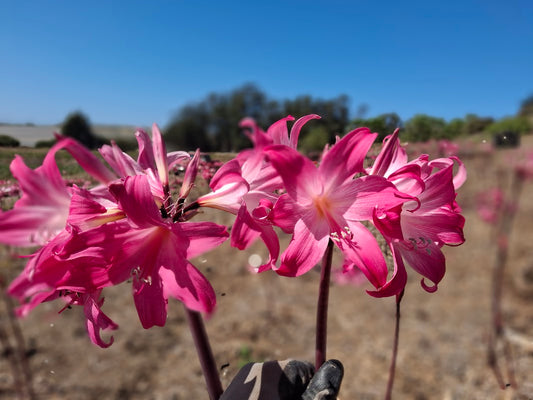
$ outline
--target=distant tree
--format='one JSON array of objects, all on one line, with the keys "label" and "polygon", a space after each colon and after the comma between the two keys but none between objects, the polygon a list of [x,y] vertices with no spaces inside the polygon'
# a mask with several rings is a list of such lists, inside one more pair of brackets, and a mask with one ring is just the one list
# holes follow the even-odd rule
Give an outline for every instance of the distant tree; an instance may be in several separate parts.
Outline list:
[{"label": "distant tree", "polygon": [[526,134],[531,133],[533,127],[531,123],[528,118],[524,117],[507,117],[499,120],[490,125],[487,129],[491,134],[496,134],[504,132],[513,132],[517,134]]},{"label": "distant tree", "polygon": [[267,122],[268,118],[280,116],[279,103],[267,99],[266,95],[253,84],[246,84],[228,93],[224,94],[212,93],[198,103],[186,105],[179,110],[165,131],[165,139],[177,147],[189,150],[199,147],[203,150],[236,151],[250,145],[249,141],[239,128],[239,122],[245,117],[252,117],[263,127]]},{"label": "distant tree", "polygon": [[20,141],[6,134],[0,134],[0,147],[19,147],[20,145]]},{"label": "distant tree", "polygon": [[464,128],[465,134],[473,134],[477,133],[482,132],[490,125],[495,121],[492,117],[480,117],[475,114],[467,114],[464,119],[465,123]]},{"label": "distant tree", "polygon": [[531,117],[533,116],[533,94],[532,94],[522,101],[518,114],[519,116],[526,117],[528,116]]},{"label": "distant tree", "polygon": [[334,140],[335,134],[343,134],[348,121],[348,97],[343,95],[329,100],[314,99],[310,96],[304,95],[291,100],[277,101],[268,98],[265,93],[252,84],[246,84],[228,93],[211,93],[203,100],[194,104],[188,104],[180,109],[165,130],[165,139],[174,146],[181,149],[192,150],[197,146],[204,150],[229,151],[237,151],[251,145],[248,139],[239,128],[239,122],[245,117],[253,117],[261,127],[266,128],[272,123],[288,115],[298,118],[304,115],[314,113],[324,118],[319,121],[315,121],[305,126],[301,133],[302,140],[307,134],[311,125],[315,127],[320,126],[327,132],[329,141]]},{"label": "distant tree", "polygon": [[211,151],[212,147],[208,135],[209,116],[206,109],[205,104],[190,104],[181,108],[168,127],[164,131],[164,136],[169,145],[181,150],[193,151],[199,148],[204,151]]},{"label": "distant tree", "polygon": [[319,152],[323,150],[325,145],[328,143],[329,135],[324,126],[315,126],[309,130],[308,134],[301,140],[299,140],[299,149],[305,153]]},{"label": "distant tree", "polygon": [[95,136],[91,129],[91,127],[88,118],[82,113],[78,111],[68,114],[62,125],[61,132],[64,136],[70,137],[76,139],[87,147],[92,149],[97,147],[101,144],[101,140]]},{"label": "distant tree", "polygon": [[405,123],[405,129],[400,132],[400,137],[404,140],[416,142],[422,142],[427,141],[430,139],[444,138],[444,130],[446,123],[444,119],[422,114],[417,114]]},{"label": "distant tree", "polygon": [[465,122],[463,119],[459,118],[454,118],[448,122],[444,128],[444,138],[449,139],[451,139],[461,135],[465,133]]},{"label": "distant tree", "polygon": [[392,134],[396,128],[402,128],[403,124],[398,114],[394,113],[385,113],[373,118],[369,118],[365,119],[361,118],[357,118],[351,121],[348,129],[351,130],[360,127],[365,127],[369,128],[373,132],[379,133],[377,141],[381,141],[388,135]]}]

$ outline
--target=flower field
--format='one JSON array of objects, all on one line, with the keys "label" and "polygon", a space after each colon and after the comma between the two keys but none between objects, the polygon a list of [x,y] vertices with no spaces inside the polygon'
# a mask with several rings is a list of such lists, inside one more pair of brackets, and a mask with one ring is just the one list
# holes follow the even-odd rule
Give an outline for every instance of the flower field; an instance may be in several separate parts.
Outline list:
[{"label": "flower field", "polygon": [[[420,276],[410,271],[402,302],[400,337],[393,399],[411,399],[533,399],[533,211],[533,181],[525,175],[518,208],[514,209],[502,282],[502,318],[505,329],[493,348],[505,382],[513,385],[502,390],[487,361],[492,329],[493,275],[499,244],[494,221],[489,217],[496,201],[488,201],[488,189],[499,188],[511,195],[511,172],[533,148],[533,137],[525,136],[519,149],[493,149],[486,143],[464,142],[406,146],[409,154],[431,153],[434,158],[458,154],[468,170],[468,178],[458,193],[457,201],[466,220],[464,228],[465,243],[457,248],[442,247],[446,260],[446,273],[434,294],[420,288]],[[0,279],[3,290],[0,309],[3,353],[0,358],[0,399],[16,398],[16,383],[32,382],[35,399],[134,399],[173,400],[206,398],[205,384],[188,327],[183,303],[169,298],[166,326],[143,329],[133,303],[131,282],[124,282],[113,288],[113,296],[101,307],[121,328],[113,332],[114,344],[106,349],[94,346],[88,338],[83,314],[77,307],[63,309],[57,302],[44,302],[14,325],[7,312],[16,302],[6,296],[4,290],[23,269],[25,262],[9,247],[0,248]],[[224,388],[246,362],[292,358],[313,361],[315,317],[320,271],[317,267],[297,278],[285,277],[268,270],[259,274],[249,271],[248,264],[262,265],[270,257],[263,243],[255,243],[245,251],[236,251],[228,242],[191,260],[213,287],[217,301],[216,310],[205,322]],[[334,281],[330,288],[328,340],[328,357],[342,360],[345,372],[339,399],[382,399],[386,390],[394,332],[395,298],[373,298],[365,292],[375,288],[360,278],[355,284]],[[198,177],[190,195],[195,198],[208,192],[207,183],[228,156],[218,154],[200,163]],[[82,188],[94,183],[66,154],[58,153],[58,165],[68,183]],[[7,168],[15,153],[20,154],[31,168],[38,166],[45,156],[45,151],[29,149],[0,150],[1,168]],[[19,194],[17,185],[6,170],[0,169],[0,197],[3,209],[9,209]],[[21,348],[11,327],[19,325],[24,339],[27,364],[17,372],[14,353]],[[219,210],[207,208],[197,217],[230,226],[234,217]],[[184,181],[184,172],[178,168],[170,171],[171,183]],[[333,269],[342,267],[341,251],[335,249]],[[291,235],[281,236],[281,249],[287,248]],[[108,342],[110,333],[104,332],[101,339]],[[369,154],[380,152],[377,145]]]}]

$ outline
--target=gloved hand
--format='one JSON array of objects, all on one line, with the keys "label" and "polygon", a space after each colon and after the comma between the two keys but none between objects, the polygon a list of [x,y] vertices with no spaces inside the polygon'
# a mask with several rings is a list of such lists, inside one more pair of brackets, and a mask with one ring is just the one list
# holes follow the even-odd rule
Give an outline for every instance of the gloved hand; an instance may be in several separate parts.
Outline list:
[{"label": "gloved hand", "polygon": [[336,400],[343,376],[343,364],[337,360],[330,360],[324,363],[315,374],[313,364],[306,362],[294,360],[285,360],[283,361],[272,361],[261,363],[250,363],[244,366],[237,374],[219,400]]}]

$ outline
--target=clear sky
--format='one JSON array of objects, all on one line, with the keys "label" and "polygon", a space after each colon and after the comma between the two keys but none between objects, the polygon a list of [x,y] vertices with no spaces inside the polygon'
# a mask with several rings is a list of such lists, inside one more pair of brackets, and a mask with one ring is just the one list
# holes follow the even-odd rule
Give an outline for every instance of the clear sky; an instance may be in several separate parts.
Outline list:
[{"label": "clear sky", "polygon": [[419,112],[449,119],[471,113],[498,118],[516,113],[522,100],[533,93],[533,0],[397,1],[225,1],[221,0],[149,1],[0,0],[0,122],[50,124],[61,122],[69,111],[83,110],[93,123],[115,123],[147,126],[154,122],[164,126],[179,107],[191,101],[201,100],[210,92],[227,92],[247,82],[256,83],[270,98],[281,99],[307,94],[320,98],[331,98],[343,93],[350,97],[353,113],[362,102],[368,105],[368,116],[396,111],[404,121]]}]

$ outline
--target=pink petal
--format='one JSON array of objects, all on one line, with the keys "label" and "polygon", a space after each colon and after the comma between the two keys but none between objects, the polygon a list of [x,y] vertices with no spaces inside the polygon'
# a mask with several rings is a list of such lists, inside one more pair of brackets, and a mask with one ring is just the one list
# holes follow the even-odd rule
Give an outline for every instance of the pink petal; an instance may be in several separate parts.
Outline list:
[{"label": "pink petal", "polygon": [[339,187],[330,194],[330,200],[334,207],[343,215],[346,220],[358,221],[371,220],[375,209],[382,211],[390,209],[402,204],[411,198],[411,197],[398,191],[392,183],[381,177],[370,175],[351,180]]},{"label": "pink petal", "polygon": [[422,237],[429,241],[436,241],[450,245],[461,245],[465,240],[463,230],[465,220],[463,216],[445,208],[440,208],[431,212],[423,213],[416,212],[412,213],[407,212],[403,212],[401,224],[403,233],[406,240],[410,238],[417,240]]},{"label": "pink petal", "polygon": [[385,297],[396,296],[402,293],[407,283],[407,273],[405,268],[404,263],[399,250],[397,250],[394,244],[390,247],[392,252],[394,263],[394,270],[393,275],[389,281],[384,285],[375,291],[367,291],[368,294],[374,297],[379,297],[377,298]]},{"label": "pink petal", "polygon": [[349,227],[353,238],[346,237],[335,240],[345,257],[345,263],[349,261],[359,268],[363,272],[367,278],[376,288],[380,288],[386,283],[388,270],[387,266],[380,247],[374,236],[361,223],[355,222],[349,222]]},{"label": "pink petal", "polygon": [[198,148],[193,157],[188,164],[186,169],[185,174],[182,185],[181,185],[179,193],[179,197],[183,199],[187,198],[193,186],[197,176],[199,163],[200,159],[200,152]]},{"label": "pink petal", "polygon": [[168,176],[168,169],[166,148],[161,134],[157,125],[154,123],[152,127],[152,137],[153,143],[154,157],[160,182],[165,187],[169,185]]},{"label": "pink petal", "polygon": [[163,282],[163,287],[165,298],[172,297],[182,301],[186,307],[192,310],[206,313],[210,313],[214,310],[216,303],[216,295],[209,281],[189,262],[185,260],[182,264],[174,268],[170,268],[164,267],[160,269],[159,273]]},{"label": "pink petal", "polygon": [[123,177],[135,175],[143,173],[143,171],[139,167],[137,163],[132,157],[125,153],[114,143],[111,146],[107,145],[102,146],[99,150],[102,157],[120,177]]},{"label": "pink petal", "polygon": [[58,142],[50,150],[47,157],[55,157],[55,154],[59,149],[66,149],[87,173],[101,182],[106,184],[116,179],[116,175],[109,171],[101,161],[90,151],[78,142],[70,138],[63,137],[58,135]]},{"label": "pink petal", "polygon": [[305,224],[303,220],[299,220],[295,225],[293,237],[288,247],[282,255],[280,268],[275,271],[280,275],[294,277],[304,274],[314,267],[320,260],[324,254],[329,240],[329,232],[326,224],[325,228],[318,226],[312,228],[319,228],[319,232],[312,232]]},{"label": "pink petal", "polygon": [[[288,145],[293,149],[297,149],[299,135],[302,128],[309,120],[314,119],[320,119],[320,116],[315,114],[309,114],[298,119],[294,124],[291,129],[289,141]],[[279,144],[285,144],[284,142]]]},{"label": "pink petal", "polygon": [[127,176],[123,182],[119,181],[113,183],[109,186],[109,190],[116,199],[122,209],[127,215],[130,221],[141,228],[164,224],[159,210],[155,202],[148,182],[148,178],[145,175]]},{"label": "pink petal", "polygon": [[155,171],[157,169],[155,160],[154,155],[154,151],[151,140],[148,134],[142,129],[138,129],[135,133],[137,139],[139,150],[137,161],[140,167],[145,170],[151,169]]},{"label": "pink petal", "polygon": [[299,205],[295,203],[292,199],[288,194],[284,194],[279,197],[269,215],[269,219],[271,220],[273,224],[279,227],[286,233],[292,233],[295,225],[299,218],[302,212]]},{"label": "pink petal", "polygon": [[225,241],[230,236],[226,228],[227,227],[210,222],[184,222],[177,224],[173,224],[172,229],[178,242],[183,242],[186,238],[189,242],[186,252],[186,258],[190,259],[206,252],[216,247]]},{"label": "pink petal", "polygon": [[288,121],[293,121],[295,118],[290,115],[282,119],[281,119],[270,126],[267,131],[267,135],[271,137],[274,144],[279,145],[289,145],[289,138],[287,124]]},{"label": "pink petal", "polygon": [[311,161],[290,147],[279,145],[265,147],[265,152],[268,156],[270,161],[281,177],[288,193],[293,199],[296,202],[303,206],[311,203],[313,197],[322,193],[322,183],[317,169]]},{"label": "pink petal", "polygon": [[376,133],[372,133],[366,128],[359,128],[345,135],[340,141],[330,148],[323,158],[319,168],[321,175],[329,178],[325,181],[326,191],[332,190],[347,180],[352,179],[356,173],[364,172],[363,165],[366,155],[377,135]]},{"label": "pink petal", "polygon": [[425,246],[418,246],[408,242],[401,242],[398,246],[403,257],[415,271],[416,271],[433,282],[434,286],[431,287],[426,285],[422,279],[422,286],[429,292],[433,292],[437,290],[437,286],[444,276],[445,272],[445,258],[440,248],[433,243],[429,243]]},{"label": "pink petal", "polygon": [[259,236],[261,232],[259,230],[256,224],[248,212],[245,205],[242,205],[238,213],[231,230],[231,246],[243,250],[250,246]]},{"label": "pink petal", "polygon": [[372,167],[369,173],[371,175],[376,175],[380,176],[387,177],[391,170],[390,169],[391,166],[398,153],[398,149],[400,148],[400,142],[398,136],[399,129],[396,129],[393,134],[384,139],[383,145],[382,149],[376,158]]},{"label": "pink petal", "polygon": [[84,313],[86,317],[86,325],[91,341],[102,348],[107,348],[112,344],[114,340],[113,336],[110,337],[109,342],[105,342],[101,337],[100,332],[102,330],[114,330],[118,329],[118,325],[115,323],[100,310],[104,300],[103,298],[99,303],[90,295],[85,295],[86,299],[84,305]]},{"label": "pink petal", "polygon": [[167,318],[167,300],[163,295],[163,289],[162,280],[157,272],[150,276],[150,282],[145,282],[139,279],[133,279],[133,295],[136,308],[143,328],[148,329],[155,325],[160,326],[164,326]]}]

